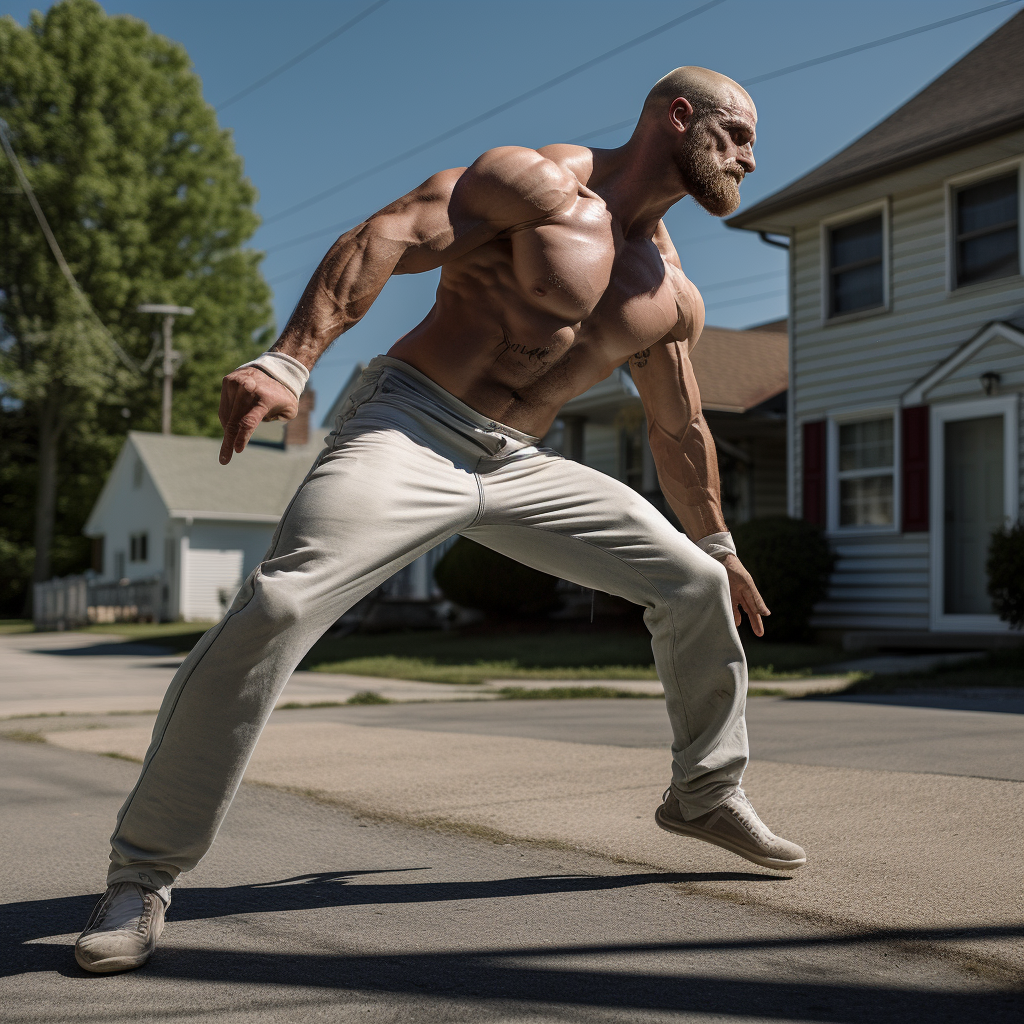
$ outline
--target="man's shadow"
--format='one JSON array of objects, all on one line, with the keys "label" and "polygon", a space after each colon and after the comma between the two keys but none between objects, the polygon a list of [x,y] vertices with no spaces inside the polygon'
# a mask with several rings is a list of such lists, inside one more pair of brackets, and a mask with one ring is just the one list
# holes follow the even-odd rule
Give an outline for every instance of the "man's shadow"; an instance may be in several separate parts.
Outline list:
[{"label": "man's shadow", "polygon": [[[923,988],[914,984],[866,984],[839,976],[835,978],[749,977],[700,966],[712,953],[732,964],[745,963],[744,951],[790,948],[797,963],[801,947],[823,946],[838,950],[854,945],[954,942],[975,939],[1020,941],[1024,928],[884,929],[872,933],[824,932],[715,939],[685,937],[685,921],[680,921],[680,939],[649,943],[630,941],[449,950],[442,934],[436,950],[305,952],[172,946],[159,950],[139,978],[189,984],[207,982],[332,991],[335,1002],[358,992],[394,997],[464,1002],[479,1009],[479,1020],[506,1019],[509,1003],[526,1006],[549,1005],[640,1011],[742,1016],[810,1022],[908,1024],[912,1021],[953,1024],[977,1020],[992,1024],[1019,1020],[1020,994],[1010,989]],[[746,873],[640,873],[605,876],[555,875],[508,878],[486,881],[361,883],[359,877],[422,870],[406,869],[324,872],[247,885],[182,889],[169,917],[181,923],[230,915],[341,907],[502,898],[613,890],[647,884],[741,881],[781,884],[786,876]],[[57,945],[32,942],[83,925],[97,896],[87,895],[0,905],[0,976],[49,972],[101,984],[103,976],[85,974],[72,962],[70,940]],[[607,967],[593,957],[607,955],[620,959]],[[664,958],[687,955],[673,970]]]},{"label": "man's shadow", "polygon": [[[504,898],[613,890],[651,884],[748,881],[775,883],[787,881],[787,876],[741,872],[676,873],[657,872],[616,875],[553,875],[518,877],[480,881],[426,881],[389,883],[357,882],[360,877],[425,870],[424,867],[311,873],[268,882],[221,887],[189,887],[178,890],[167,914],[170,922],[194,921],[245,914],[382,905]],[[34,942],[50,936],[67,934],[83,927],[100,894],[0,904],[0,976],[67,968],[68,947]]]}]

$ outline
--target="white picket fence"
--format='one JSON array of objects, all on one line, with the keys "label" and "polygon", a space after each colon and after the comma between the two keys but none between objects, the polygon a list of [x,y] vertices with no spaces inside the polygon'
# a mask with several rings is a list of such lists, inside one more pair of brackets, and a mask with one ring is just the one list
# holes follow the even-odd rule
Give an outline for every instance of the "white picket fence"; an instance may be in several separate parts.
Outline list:
[{"label": "white picket fence", "polygon": [[112,582],[99,582],[85,575],[54,579],[33,585],[33,619],[36,630],[67,630],[93,623],[159,621],[163,608],[163,581],[158,577],[139,580]]}]

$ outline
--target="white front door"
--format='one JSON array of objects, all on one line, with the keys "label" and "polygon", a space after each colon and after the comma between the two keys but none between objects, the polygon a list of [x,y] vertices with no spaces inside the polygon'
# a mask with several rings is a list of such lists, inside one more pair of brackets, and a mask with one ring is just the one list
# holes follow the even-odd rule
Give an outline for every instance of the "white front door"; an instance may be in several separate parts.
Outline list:
[{"label": "white front door", "polygon": [[1017,468],[1017,407],[1015,396],[932,407],[932,628],[944,631],[1001,631],[1009,628],[995,614],[987,590],[986,562],[992,533],[1018,515]]}]

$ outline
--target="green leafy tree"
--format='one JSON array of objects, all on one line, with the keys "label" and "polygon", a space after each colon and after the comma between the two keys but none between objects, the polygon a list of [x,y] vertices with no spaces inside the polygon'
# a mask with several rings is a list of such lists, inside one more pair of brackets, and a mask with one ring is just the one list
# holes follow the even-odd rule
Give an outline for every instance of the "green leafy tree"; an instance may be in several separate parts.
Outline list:
[{"label": "green leafy tree", "polygon": [[[0,598],[9,613],[28,579],[82,568],[86,549],[80,530],[127,429],[160,429],[160,359],[151,360],[157,318],[135,311],[140,302],[192,305],[196,315],[176,322],[174,342],[185,358],[175,376],[173,431],[188,434],[215,434],[221,376],[266,347],[272,328],[268,289],[259,271],[260,253],[243,247],[258,225],[254,188],[245,177],[229,132],[219,128],[185,50],[132,17],[108,17],[94,0],[63,0],[21,27],[10,17],[0,18],[0,116],[7,122],[9,139],[83,295],[76,294],[53,257],[9,161],[0,157],[0,424],[4,441],[0,458],[0,574],[7,582]],[[116,358],[113,345],[119,345],[143,372],[130,369]]]},{"label": "green leafy tree", "polygon": [[1012,525],[1006,525],[992,534],[987,558],[988,592],[993,599],[994,608],[1001,619],[1008,622],[1012,628],[1019,630],[1024,629],[1024,519]]}]

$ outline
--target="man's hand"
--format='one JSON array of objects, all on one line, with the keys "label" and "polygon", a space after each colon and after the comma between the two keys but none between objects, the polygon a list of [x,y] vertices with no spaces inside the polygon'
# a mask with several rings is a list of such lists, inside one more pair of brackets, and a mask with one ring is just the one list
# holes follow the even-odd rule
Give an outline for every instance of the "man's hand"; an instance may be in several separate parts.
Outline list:
[{"label": "man's hand", "polygon": [[234,370],[223,379],[219,416],[225,432],[219,458],[221,465],[229,464],[233,453],[242,452],[259,423],[264,420],[290,420],[298,414],[298,401],[290,389],[259,369],[251,367]]},{"label": "man's hand", "polygon": [[741,608],[746,612],[755,635],[763,637],[764,631],[762,617],[771,614],[759,593],[751,577],[736,555],[729,554],[722,563],[727,570],[734,616],[737,628],[741,623]]}]

